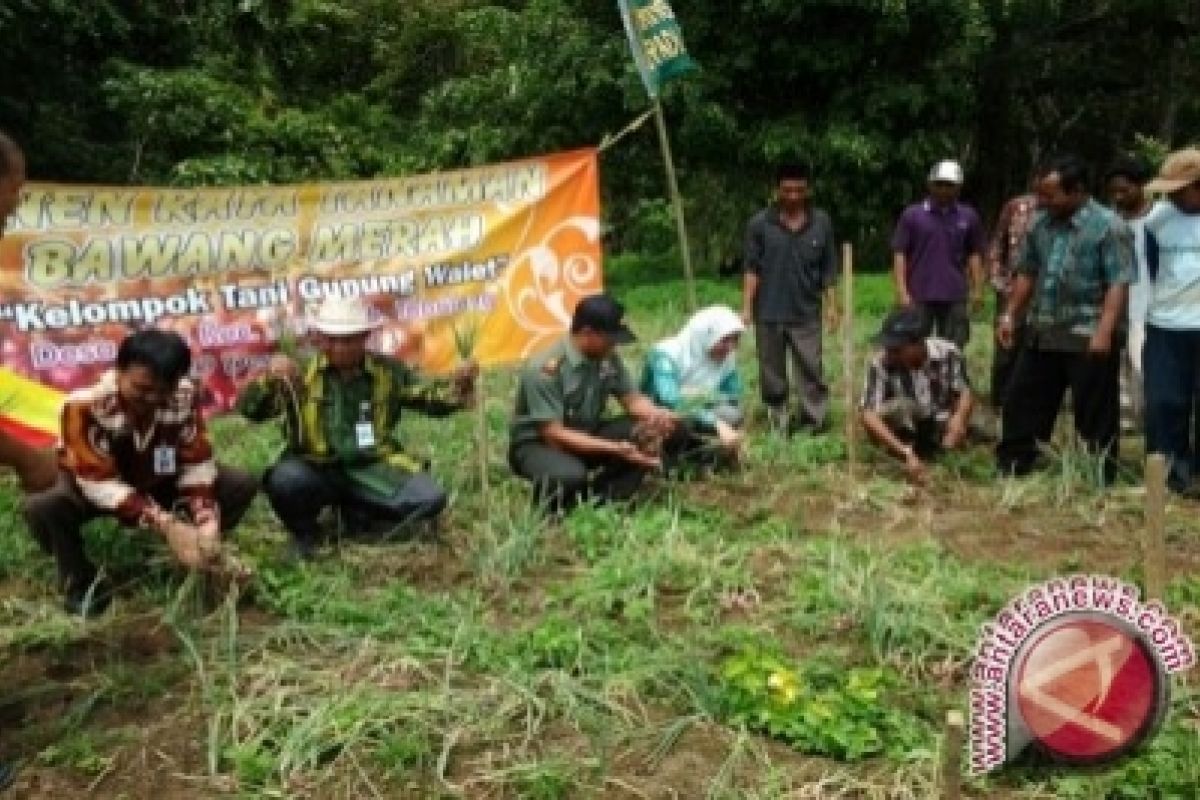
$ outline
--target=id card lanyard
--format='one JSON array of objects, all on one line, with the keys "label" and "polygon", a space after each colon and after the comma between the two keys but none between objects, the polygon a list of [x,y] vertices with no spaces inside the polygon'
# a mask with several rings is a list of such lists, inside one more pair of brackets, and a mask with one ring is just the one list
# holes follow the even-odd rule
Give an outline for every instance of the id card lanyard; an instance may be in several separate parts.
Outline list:
[{"label": "id card lanyard", "polygon": [[359,421],[355,425],[356,442],[359,449],[370,449],[376,447],[376,440],[374,426],[371,420],[371,407],[369,402],[363,401],[360,406]]}]

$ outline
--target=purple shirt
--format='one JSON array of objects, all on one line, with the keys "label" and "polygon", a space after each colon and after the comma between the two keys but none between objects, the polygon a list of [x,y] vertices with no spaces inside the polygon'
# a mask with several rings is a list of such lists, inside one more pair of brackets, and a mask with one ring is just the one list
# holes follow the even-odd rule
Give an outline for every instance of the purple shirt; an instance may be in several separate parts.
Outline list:
[{"label": "purple shirt", "polygon": [[907,282],[909,294],[915,302],[946,302],[961,301],[967,299],[969,286],[966,266],[969,255],[983,255],[986,249],[986,238],[980,218],[974,209],[964,203],[957,203],[947,208],[939,208],[929,199],[906,208],[898,222],[892,238],[892,251],[904,254],[907,262]]}]

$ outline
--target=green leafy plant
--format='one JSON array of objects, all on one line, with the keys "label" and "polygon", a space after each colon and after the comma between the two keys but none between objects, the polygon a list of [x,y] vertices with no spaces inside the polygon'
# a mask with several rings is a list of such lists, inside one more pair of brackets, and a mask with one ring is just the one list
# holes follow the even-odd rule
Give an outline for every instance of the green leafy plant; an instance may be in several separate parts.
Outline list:
[{"label": "green leafy plant", "polygon": [[729,721],[782,740],[803,752],[851,761],[885,753],[901,757],[918,746],[924,732],[921,722],[911,715],[889,705],[888,690],[894,687],[886,672],[877,668],[842,668],[818,662],[799,665],[772,651],[750,646],[724,659],[718,674],[720,713]]},{"label": "green leafy plant", "polygon": [[480,331],[480,325],[478,321],[472,321],[465,325],[454,325],[452,329],[455,351],[459,359],[463,361],[469,360],[474,354]]}]

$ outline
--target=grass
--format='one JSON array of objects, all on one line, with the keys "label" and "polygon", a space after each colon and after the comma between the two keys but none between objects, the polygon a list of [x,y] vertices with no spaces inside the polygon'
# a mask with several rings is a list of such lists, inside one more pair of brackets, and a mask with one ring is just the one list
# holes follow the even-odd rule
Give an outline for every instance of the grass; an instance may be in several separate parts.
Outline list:
[{"label": "grass", "polygon": [[[238,548],[258,571],[245,596],[213,605],[172,566],[158,543],[100,524],[88,545],[122,587],[113,614],[82,625],[60,613],[50,565],[22,528],[12,487],[0,488],[0,633],[11,690],[0,702],[4,755],[23,759],[24,796],[188,797],[641,798],[931,797],[938,791],[941,720],[946,709],[965,706],[965,667],[979,625],[1028,582],[1071,568],[1137,575],[1135,543],[1141,511],[1133,475],[1107,495],[1094,490],[1089,460],[1064,443],[1046,473],[1021,481],[995,478],[985,448],[947,459],[935,467],[932,489],[914,495],[888,460],[859,444],[862,463],[852,483],[845,471],[840,347],[830,345],[825,359],[835,402],[833,433],[790,442],[754,435],[744,471],[695,483],[654,482],[638,509],[583,508],[559,525],[531,515],[526,488],[508,476],[502,453],[514,376],[505,370],[488,373],[483,412],[440,422],[411,417],[403,423],[415,455],[430,457],[453,498],[442,542],[388,546],[346,545],[318,564],[294,567],[278,558],[283,535],[265,503],[258,500],[238,535]],[[889,748],[864,733],[874,755],[849,761],[817,756],[737,722],[728,712],[720,672],[730,658],[765,646],[826,691],[837,691],[839,674],[878,675],[887,683]],[[1071,773],[1026,765],[968,785],[976,797],[1185,797],[1200,781],[1196,731],[1200,698],[1192,685],[1180,683],[1166,728],[1144,753],[1102,773]],[[631,310],[640,341],[626,356],[635,367],[648,344],[676,329],[683,317],[679,282],[644,262],[617,259],[610,267],[611,284]],[[1193,628],[1200,618],[1195,509],[1173,506],[1168,513],[1172,611]],[[281,446],[278,431],[230,419],[214,425],[218,453],[230,462],[261,471]],[[859,280],[858,359],[889,300],[885,279]],[[979,321],[969,352],[976,385],[986,385],[987,325]],[[491,441],[486,515],[474,441],[480,419]],[[737,286],[702,280],[701,301],[736,303]],[[819,728],[795,739],[839,753],[841,732]],[[756,389],[749,342],[743,351],[751,399]]]}]

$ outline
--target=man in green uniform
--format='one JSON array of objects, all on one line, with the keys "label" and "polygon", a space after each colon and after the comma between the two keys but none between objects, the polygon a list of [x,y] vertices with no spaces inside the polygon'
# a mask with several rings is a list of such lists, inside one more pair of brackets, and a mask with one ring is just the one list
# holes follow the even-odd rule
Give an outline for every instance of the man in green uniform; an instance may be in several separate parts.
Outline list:
[{"label": "man in green uniform", "polygon": [[[515,473],[534,483],[534,501],[554,512],[565,512],[586,496],[602,501],[630,499],[640,485],[647,471],[661,467],[659,457],[642,451],[633,443],[635,420],[668,436],[678,429],[676,414],[660,408],[636,390],[615,346],[636,340],[623,322],[624,308],[607,294],[584,297],[575,309],[570,334],[525,364],[521,372],[510,439],[509,461]],[[603,415],[609,397],[616,397],[628,416],[604,420]]]},{"label": "man in green uniform", "polygon": [[451,381],[421,380],[401,362],[366,351],[367,339],[373,327],[368,307],[358,298],[328,297],[309,323],[320,353],[302,366],[282,354],[273,358],[267,375],[251,383],[240,396],[237,410],[255,422],[285,416],[289,441],[286,452],[264,477],[264,489],[275,511],[292,536],[293,555],[310,559],[320,541],[318,516],[325,507],[334,506],[341,510],[344,526],[358,532],[378,519],[401,524],[436,518],[446,506],[447,496],[419,462],[402,450],[397,429],[402,409],[411,408],[433,416],[444,416],[472,404],[477,367],[473,362],[459,369]]}]

